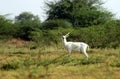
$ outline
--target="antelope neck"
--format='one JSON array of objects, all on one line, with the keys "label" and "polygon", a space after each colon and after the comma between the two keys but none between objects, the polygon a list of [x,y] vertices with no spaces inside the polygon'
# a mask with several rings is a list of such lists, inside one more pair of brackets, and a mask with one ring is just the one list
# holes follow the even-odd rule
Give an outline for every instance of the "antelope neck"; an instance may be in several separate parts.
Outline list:
[{"label": "antelope neck", "polygon": [[66,46],[67,41],[65,37],[63,40],[64,45]]}]

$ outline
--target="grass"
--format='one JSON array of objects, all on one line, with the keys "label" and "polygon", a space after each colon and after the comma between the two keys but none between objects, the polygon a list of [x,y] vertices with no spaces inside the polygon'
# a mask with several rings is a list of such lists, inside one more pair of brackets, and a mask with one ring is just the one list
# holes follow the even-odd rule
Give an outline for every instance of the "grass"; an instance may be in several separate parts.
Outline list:
[{"label": "grass", "polygon": [[[60,45],[61,47],[56,48],[53,46],[45,47],[37,46],[30,42],[28,43],[23,44],[19,46],[19,44],[15,45],[16,44],[11,44],[9,40],[9,42],[0,42],[0,79],[120,79],[120,74],[119,76],[120,70],[120,49],[91,49],[88,51],[89,57],[88,61],[85,56],[81,53],[77,52],[72,52],[70,59],[67,54],[67,51]],[[32,46],[30,45],[33,44]]]}]

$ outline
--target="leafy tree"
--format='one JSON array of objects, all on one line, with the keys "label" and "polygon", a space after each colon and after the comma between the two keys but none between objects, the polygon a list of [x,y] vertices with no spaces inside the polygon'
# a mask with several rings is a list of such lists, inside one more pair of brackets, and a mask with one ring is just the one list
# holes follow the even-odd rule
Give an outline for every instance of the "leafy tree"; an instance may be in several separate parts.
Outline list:
[{"label": "leafy tree", "polygon": [[48,30],[58,29],[59,27],[66,28],[71,28],[72,26],[73,25],[69,22],[65,20],[55,19],[57,20],[49,20],[42,23],[41,29],[43,30],[47,30],[50,29]]},{"label": "leafy tree", "polygon": [[48,16],[47,20],[60,19],[64,19],[72,23],[75,28],[75,26],[80,27],[86,27],[88,26],[101,24],[106,22],[107,20],[112,18],[113,14],[110,12],[104,9],[101,5],[103,4],[101,0],[58,0],[60,1],[52,2],[47,2],[46,5],[48,6],[48,10],[45,12],[49,15]]},{"label": "leafy tree", "polygon": [[30,25],[28,26],[39,27],[40,25],[40,21],[38,16],[36,16],[29,12],[24,12],[19,15],[15,17],[15,22],[16,22],[23,26],[27,26]]},{"label": "leafy tree", "polygon": [[39,28],[41,23],[38,16],[36,16],[31,13],[28,12],[24,12],[19,15],[15,17],[15,24],[18,26],[16,35],[14,36],[19,37],[23,39],[27,40],[31,39],[29,38],[30,32],[36,30],[34,29]]},{"label": "leafy tree", "polygon": [[0,38],[7,37],[5,36],[9,37],[13,36],[13,34],[15,31],[14,26],[12,22],[12,20],[6,18],[6,16],[2,15],[0,15]]}]

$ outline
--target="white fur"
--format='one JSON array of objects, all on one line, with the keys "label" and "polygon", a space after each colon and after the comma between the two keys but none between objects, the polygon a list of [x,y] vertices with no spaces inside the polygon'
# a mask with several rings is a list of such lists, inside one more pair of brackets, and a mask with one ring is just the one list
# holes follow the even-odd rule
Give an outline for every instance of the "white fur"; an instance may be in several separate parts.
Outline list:
[{"label": "white fur", "polygon": [[88,47],[89,48],[88,44],[87,44],[83,42],[67,42],[66,38],[69,36],[69,33],[67,34],[63,36],[62,35],[62,40],[65,47],[68,51],[69,57],[71,53],[71,51],[79,51],[83,52],[86,57],[88,58],[88,55],[86,51]]}]

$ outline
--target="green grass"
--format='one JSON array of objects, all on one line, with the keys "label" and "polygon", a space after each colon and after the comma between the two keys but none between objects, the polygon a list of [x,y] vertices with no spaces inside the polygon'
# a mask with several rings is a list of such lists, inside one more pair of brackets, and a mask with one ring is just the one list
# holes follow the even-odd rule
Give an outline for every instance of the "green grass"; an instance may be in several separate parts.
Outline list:
[{"label": "green grass", "polygon": [[89,57],[88,61],[85,56],[81,53],[77,52],[72,52],[70,59],[67,54],[67,52],[61,45],[56,48],[55,46],[48,46],[50,47],[43,46],[45,47],[37,46],[37,47],[33,45],[31,46],[32,43],[29,42],[22,46],[16,45],[6,42],[0,42],[0,79],[120,79],[120,74],[119,76],[120,70],[120,49],[91,49],[88,51]]}]

